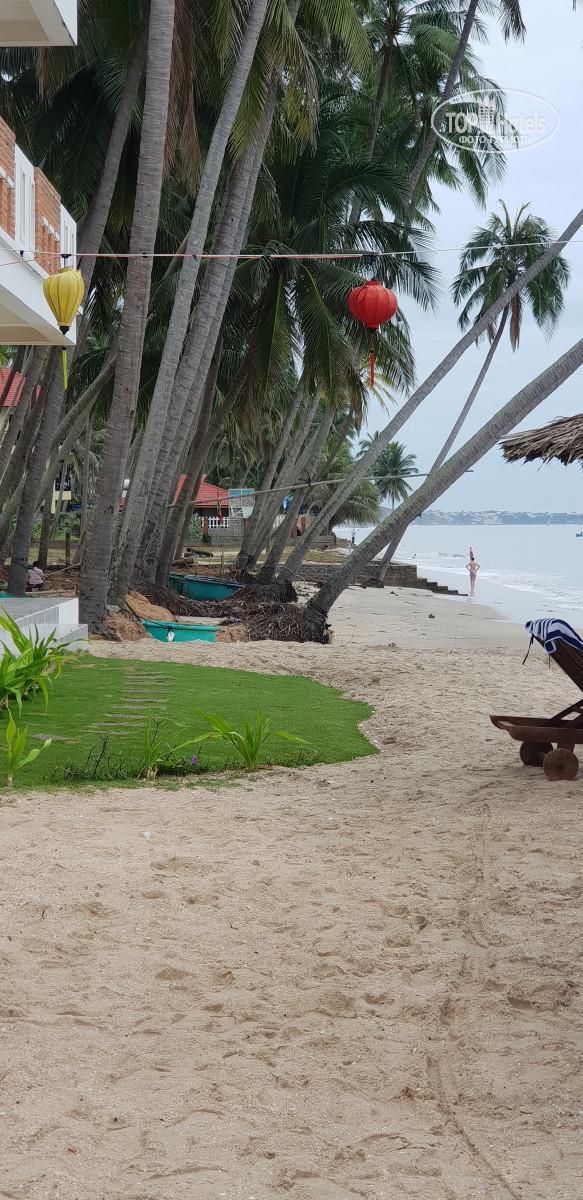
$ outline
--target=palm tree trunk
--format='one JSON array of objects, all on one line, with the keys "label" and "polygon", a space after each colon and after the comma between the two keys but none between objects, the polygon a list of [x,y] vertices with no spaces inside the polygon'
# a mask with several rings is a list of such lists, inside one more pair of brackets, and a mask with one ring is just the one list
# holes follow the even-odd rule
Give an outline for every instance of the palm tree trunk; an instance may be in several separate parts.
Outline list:
[{"label": "palm tree trunk", "polygon": [[[169,405],[161,430],[154,478],[149,490],[149,503],[144,508],[148,515],[140,514],[140,526],[133,527],[118,555],[112,586],[112,597],[119,600],[125,596],[141,541],[158,527],[165,498],[164,481],[173,474],[182,455],[186,432],[192,428],[200,406],[204,385],[222,324],[235,268],[235,258],[212,261],[207,268],[201,295],[175,378]],[[213,247],[213,253],[236,256],[241,250],[258,178],[275,111],[279,72],[272,71],[266,101],[253,144],[249,146],[232,171],[223,201],[218,230]],[[295,22],[301,0],[288,0],[289,17]]]},{"label": "palm tree trunk", "polygon": [[41,527],[37,559],[42,569],[45,569],[47,565],[49,544],[51,535],[51,526],[53,521],[53,517],[49,500],[45,501],[42,513]]},{"label": "palm tree trunk", "polygon": [[[509,313],[509,308],[505,308],[500,324],[475,383],[462,410],[435,461],[431,468],[430,475],[439,468],[446,459],[463,425],[482,386],[502,337]],[[384,581],[389,566],[398,548],[403,535],[397,541],[394,537],[388,547],[375,577],[380,582]]]},{"label": "palm tree trunk", "polygon": [[[274,537],[264,565],[259,573],[258,579],[263,583],[272,581],[274,577],[283,552],[301,508],[308,499],[313,489],[308,484],[306,487],[296,491],[283,521],[278,528]],[[329,409],[325,414],[319,427],[314,435],[308,448],[302,468],[311,473],[316,470],[332,426],[333,414]]]},{"label": "palm tree trunk", "polygon": [[131,563],[130,573],[116,571],[114,591],[120,598],[125,584],[121,575],[131,576],[143,528],[144,518],[155,472],[157,453],[168,416],[168,397],[171,393],[187,333],[192,303],[203,250],[228,142],[247,81],[267,9],[268,0],[252,0],[239,52],[219,117],[215,125],[198,192],[182,267],[139,457],[124,508],[118,555],[120,563]]},{"label": "palm tree trunk", "polygon": [[46,351],[45,347],[36,347],[27,363],[27,371],[18,393],[16,410],[5,433],[0,450],[0,479],[3,478],[9,463],[29,410],[32,398],[43,363],[45,359]]},{"label": "palm tree trunk", "polygon": [[[304,397],[304,377],[302,373],[291,400],[289,408],[258,488],[258,493],[266,493],[271,487],[281,458],[285,451],[291,430],[298,413]],[[255,534],[261,520],[265,507],[266,495],[258,494],[254,502],[253,511],[243,535],[242,542],[235,565],[236,569],[247,569],[248,562],[255,561],[249,553],[249,549],[253,543]]]},{"label": "palm tree trunk", "polygon": [[41,406],[43,392],[39,401],[28,414],[25,427],[15,449],[2,480],[0,487],[0,545],[6,558],[5,538],[13,517],[18,510],[42,415]]},{"label": "palm tree trunk", "polygon": [[498,317],[520,291],[543,271],[547,265],[557,257],[583,224],[583,208],[562,234],[535,263],[518,277],[491,306],[480,320],[467,331],[405,403],[358,462],[348,478],[336,491],[324,507],[302,541],[305,545],[297,547],[285,564],[285,570],[297,570],[304,554],[308,551],[322,529],[327,528],[340,506],[352,493],[365,476],[373,471],[375,461],[418,407],[435,389],[453,368],[465,352]]},{"label": "palm tree trunk", "polygon": [[479,0],[470,0],[460,38],[456,51],[452,60],[449,73],[440,98],[441,114],[434,126],[432,126],[410,175],[407,186],[410,199],[413,205],[417,188],[424,170],[428,162],[446,118],[445,105],[452,95],[457,81],[460,69],[468,44],[475,18]]},{"label": "palm tree trunk", "polygon": [[190,503],[184,513],[182,528],[179,537],[174,553],[174,561],[180,561],[183,555],[185,543],[187,539],[191,520],[192,520],[192,510],[191,506],[199,491],[203,475],[203,471],[201,470],[195,482],[191,492]]},{"label": "palm tree trunk", "polygon": [[466,419],[486,377],[502,337],[510,309],[506,308],[503,313],[497,332],[490,346],[482,368],[479,373],[475,383],[461,412],[432,467],[431,472],[438,469],[446,459]]},{"label": "palm tree trunk", "polygon": [[86,527],[88,510],[89,487],[92,429],[92,417],[91,414],[87,417],[84,443],[81,491],[80,537],[82,537]]},{"label": "palm tree trunk", "polygon": [[543,401],[583,365],[583,338],[518,393],[387,518],[350,554],[328,582],[312,598],[306,607],[306,618],[321,635],[330,608],[339,595],[354,581],[360,572],[391,538],[403,530],[492,448]]},{"label": "palm tree trunk", "polygon": [[[50,372],[46,371],[38,399],[28,409],[26,424],[18,441],[0,485],[0,544],[5,561],[7,553],[6,537],[13,517],[19,507],[25,486],[28,491],[32,486],[32,477],[28,474],[41,421],[56,423],[62,388],[60,373],[56,380]],[[71,430],[75,430],[75,438],[79,436],[83,418],[96,402],[104,384],[113,372],[114,359],[111,359],[57,426],[46,460],[54,459],[63,438],[70,438]],[[35,511],[38,509],[51,479],[53,468],[50,462],[42,474],[35,502]],[[31,370],[25,389],[30,395],[35,385],[35,371]],[[26,409],[26,398],[24,390],[20,401]],[[45,353],[44,348],[39,348],[41,361]],[[49,403],[52,410],[48,414]]]},{"label": "palm tree trunk", "polygon": [[[150,545],[146,547],[145,559],[150,561],[149,572],[153,570],[155,560],[155,580],[162,586],[166,585],[169,569],[174,557],[178,533],[189,510],[190,500],[196,496],[198,489],[198,480],[201,475],[208,446],[213,439],[207,440],[216,388],[222,345],[222,335],[217,346],[214,359],[205,384],[200,411],[184,467],[185,477],[179,498],[175,500],[175,487],[170,493],[170,507],[166,521],[161,520],[159,538],[154,537]],[[215,417],[218,429],[222,425],[221,411],[229,397],[228,392]],[[232,407],[236,395],[235,391],[225,410],[225,417]]]},{"label": "palm tree trunk", "polygon": [[61,401],[61,391],[54,378],[57,366],[61,356],[59,350],[55,347],[50,351],[45,373],[47,397],[43,410],[26,478],[26,486],[22,492],[14,537],[8,583],[8,591],[15,596],[25,595],[26,576],[32,532],[37,506],[38,491],[44,468],[50,452],[54,428],[57,422]]},{"label": "palm tree trunk", "polygon": [[[394,43],[389,14],[386,23],[386,33],[387,39],[384,46],[383,59],[377,90],[370,117],[363,157],[366,163],[370,163],[372,159],[382,111],[383,104],[388,84],[393,47]],[[355,226],[360,220],[362,209],[362,203],[356,198],[353,202],[349,218],[349,223]]]},{"label": "palm tree trunk", "polygon": [[253,526],[246,541],[244,553],[242,547],[236,562],[236,568],[249,571],[254,567],[262,551],[268,540],[285,494],[285,489],[294,482],[298,461],[303,450],[309,443],[312,431],[312,424],[321,401],[320,393],[315,394],[307,411],[303,416],[302,428],[293,439],[287,454],[276,477],[269,485],[272,490],[266,495],[261,497],[258,517],[253,521],[255,514],[255,505],[252,519]]},{"label": "palm tree trunk", "polygon": [[[20,347],[16,355],[0,394],[0,410],[3,414],[2,430],[0,436],[0,452],[1,454],[4,441],[9,432],[25,380],[25,374],[23,368],[27,353],[32,356],[32,348]],[[15,388],[9,404],[4,412],[4,405],[14,384],[17,371],[20,375],[19,383]]]},{"label": "palm tree trunk", "polygon": [[[167,495],[167,481],[174,473],[183,453],[183,448],[199,411],[203,390],[219,335],[236,266],[236,257],[212,259],[207,269],[201,294],[176,377],[165,422],[160,437],[160,446],[146,520],[143,514],[139,526],[140,536],[136,543],[136,524],[127,530],[125,539],[118,547],[111,591],[112,601],[122,603],[132,576],[139,545],[145,534],[148,540],[158,526]],[[248,149],[233,169],[227,189],[227,200],[223,207],[219,232],[213,248],[214,253],[235,256],[240,252],[244,237],[275,106],[276,82],[274,76],[270,93],[270,100],[263,114],[255,145]],[[149,551],[145,560],[155,570]]]},{"label": "palm tree trunk", "polygon": [[328,478],[328,473],[331,468],[347,438],[353,416],[351,409],[347,413],[333,445],[331,451],[322,468],[322,478]]},{"label": "palm tree trunk", "polygon": [[173,508],[165,530],[161,550],[159,554],[155,581],[163,586],[166,582],[169,569],[174,558],[180,533],[191,498],[196,496],[197,484],[203,473],[204,461],[212,444],[221,430],[227,417],[235,402],[237,393],[234,391],[226,394],[213,419],[206,418],[206,428],[203,428],[205,422],[201,411],[200,431],[194,439],[187,467],[185,484],[178,502]]},{"label": "palm tree trunk", "polygon": [[[177,373],[157,456],[154,477],[145,516],[140,521],[140,541],[147,545],[160,525],[168,493],[168,481],[175,473],[198,417],[204,384],[209,370],[236,266],[236,259],[223,257],[209,262],[190,333],[186,341],[184,353]],[[212,252],[224,254],[237,253],[242,243],[254,192],[256,175],[251,186],[249,169],[249,154],[245,154],[234,169],[227,187],[228,202],[224,209],[221,227]],[[121,604],[132,575],[138,547],[134,548],[135,528],[133,524],[117,551],[111,593],[113,602]],[[149,549],[144,559],[145,578],[155,576],[158,543],[154,536],[155,554]]]},{"label": "palm tree trunk", "polygon": [[[54,518],[50,527],[50,540],[55,540],[57,532],[58,522],[61,512],[63,500],[63,496],[66,470],[68,466],[68,455],[67,459],[61,461],[60,482],[59,491],[57,497]],[[47,507],[45,502],[45,508]]]},{"label": "palm tree trunk", "polygon": [[126,463],[135,416],[139,385],[140,367],[147,317],[153,261],[151,255],[155,246],[162,182],[168,110],[170,71],[174,24],[174,0],[151,0],[145,96],[137,182],[130,245],[127,273],[111,409],[100,465],[91,533],[82,562],[78,591],[82,618],[93,632],[105,631],[107,584],[115,524],[120,502]]},{"label": "palm tree trunk", "polygon": [[105,229],[118,176],[120,163],[128,132],[138,90],[146,62],[148,44],[149,0],[146,1],[140,26],[137,34],[111,131],[106,155],[98,186],[85,219],[79,231],[78,251],[81,256],[80,266],[86,290],[90,285],[96,260]]}]

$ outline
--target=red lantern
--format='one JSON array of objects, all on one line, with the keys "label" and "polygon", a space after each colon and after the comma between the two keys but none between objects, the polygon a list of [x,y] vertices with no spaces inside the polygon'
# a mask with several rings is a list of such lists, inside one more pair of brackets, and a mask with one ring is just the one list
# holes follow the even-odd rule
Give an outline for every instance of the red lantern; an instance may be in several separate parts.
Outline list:
[{"label": "red lantern", "polygon": [[371,387],[374,387],[374,334],[380,325],[391,319],[396,313],[398,306],[398,301],[393,292],[387,289],[377,280],[372,280],[350,291],[348,299],[348,306],[353,315],[366,326],[371,335],[370,343]]}]

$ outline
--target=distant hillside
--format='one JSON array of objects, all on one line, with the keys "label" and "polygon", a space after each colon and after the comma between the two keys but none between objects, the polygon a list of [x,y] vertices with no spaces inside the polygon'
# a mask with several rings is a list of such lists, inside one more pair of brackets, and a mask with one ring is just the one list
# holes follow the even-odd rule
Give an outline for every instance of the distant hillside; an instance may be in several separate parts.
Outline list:
[{"label": "distant hillside", "polygon": [[583,529],[583,514],[572,513],[524,512],[491,511],[481,512],[443,512],[439,510],[428,510],[413,523],[423,525],[560,525],[569,524],[576,525]]}]

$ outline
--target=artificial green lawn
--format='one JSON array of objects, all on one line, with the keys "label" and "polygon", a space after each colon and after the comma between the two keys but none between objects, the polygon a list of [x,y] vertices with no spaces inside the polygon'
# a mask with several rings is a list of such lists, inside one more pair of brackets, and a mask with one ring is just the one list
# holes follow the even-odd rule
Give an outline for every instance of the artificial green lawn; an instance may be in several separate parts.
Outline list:
[{"label": "artificial green lawn", "polygon": [[[64,665],[63,672],[50,689],[48,711],[40,697],[24,702],[19,725],[29,724],[29,747],[40,745],[37,734],[68,739],[55,742],[16,775],[15,784],[21,790],[45,784],[68,785],[57,769],[67,763],[84,764],[92,747],[99,750],[108,735],[107,755],[135,762],[141,757],[147,708],[130,729],[121,729],[122,713],[141,711],[124,707],[129,697],[155,702],[165,697],[165,709],[153,708],[153,716],[162,718],[161,733],[182,741],[210,730],[195,708],[220,716],[242,730],[245,719],[253,723],[260,707],[273,726],[307,740],[309,748],[274,738],[269,740],[260,761],[294,765],[315,759],[308,749],[316,751],[316,761],[330,763],[378,753],[357,727],[373,710],[366,703],[345,699],[340,692],[303,677],[282,677],[220,668],[129,660],[98,660],[86,655]],[[220,741],[207,741],[179,753],[182,760],[198,753],[201,768],[212,771],[239,765],[231,747]],[[4,742],[4,727],[0,728],[0,738]]]}]

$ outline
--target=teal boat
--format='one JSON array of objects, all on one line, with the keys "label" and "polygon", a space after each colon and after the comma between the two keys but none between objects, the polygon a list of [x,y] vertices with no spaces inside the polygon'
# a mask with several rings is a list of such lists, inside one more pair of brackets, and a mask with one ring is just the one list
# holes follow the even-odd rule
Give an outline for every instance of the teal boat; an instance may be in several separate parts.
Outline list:
[{"label": "teal boat", "polygon": [[143,625],[149,634],[157,640],[165,642],[189,642],[195,640],[199,640],[214,643],[219,625],[202,625],[142,620]]},{"label": "teal boat", "polygon": [[243,585],[235,582],[226,581],[219,578],[193,575],[183,575],[171,574],[168,581],[171,587],[181,595],[194,600],[214,600],[228,598],[241,589]]}]

